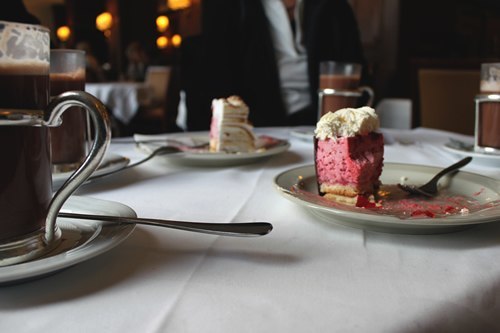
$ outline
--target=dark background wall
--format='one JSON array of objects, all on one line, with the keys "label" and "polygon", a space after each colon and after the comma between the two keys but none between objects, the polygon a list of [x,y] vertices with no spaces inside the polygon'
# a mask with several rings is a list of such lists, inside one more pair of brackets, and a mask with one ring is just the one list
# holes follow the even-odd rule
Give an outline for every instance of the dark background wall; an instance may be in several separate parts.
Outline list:
[{"label": "dark background wall", "polygon": [[[490,61],[500,61],[500,0],[352,0],[362,32],[369,32],[371,36],[365,40],[366,53],[372,67],[375,83],[376,101],[386,97],[399,97],[410,98],[414,101],[416,118],[418,118],[418,105],[415,76],[416,69],[422,66],[433,67],[456,67],[478,69],[481,62]],[[49,27],[53,30],[62,24],[69,24],[74,30],[74,35],[67,46],[72,47],[77,41],[86,40],[91,42],[99,59],[103,62],[110,62],[117,72],[124,67],[124,51],[129,42],[136,40],[141,41],[156,62],[177,62],[178,54],[173,54],[171,49],[160,51],[155,46],[155,41],[158,36],[155,25],[155,18],[165,7],[166,0],[26,0],[24,1],[40,7],[44,3],[56,2],[55,4],[45,5],[42,12],[49,6],[53,17]],[[117,20],[110,40],[95,28],[95,17],[104,10],[112,11]],[[188,15],[184,15],[185,21],[181,25],[187,29],[196,25]],[[175,30],[176,24],[173,19],[172,26]]]}]

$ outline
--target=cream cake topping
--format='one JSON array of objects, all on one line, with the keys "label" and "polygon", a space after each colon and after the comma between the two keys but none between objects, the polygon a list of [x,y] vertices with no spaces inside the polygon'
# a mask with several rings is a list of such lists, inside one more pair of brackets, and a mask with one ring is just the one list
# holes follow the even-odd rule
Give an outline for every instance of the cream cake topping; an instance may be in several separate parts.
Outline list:
[{"label": "cream cake topping", "polygon": [[218,127],[224,127],[228,126],[231,127],[233,126],[244,127],[251,131],[253,127],[247,120],[249,112],[249,109],[245,102],[238,96],[233,95],[227,98],[221,98],[212,100],[213,119],[218,123]]},{"label": "cream cake topping", "polygon": [[365,135],[371,132],[376,132],[379,128],[379,119],[373,108],[365,106],[366,107],[354,108],[346,108],[338,110],[334,112],[329,112],[322,116],[316,126],[315,133],[317,139],[324,140],[328,138],[335,139],[339,137],[350,137],[358,135]]}]

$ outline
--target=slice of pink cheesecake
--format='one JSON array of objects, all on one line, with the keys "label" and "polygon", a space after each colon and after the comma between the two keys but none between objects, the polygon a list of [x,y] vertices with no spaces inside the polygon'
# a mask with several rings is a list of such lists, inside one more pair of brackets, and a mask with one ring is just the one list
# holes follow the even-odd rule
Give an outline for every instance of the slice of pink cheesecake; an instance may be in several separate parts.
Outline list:
[{"label": "slice of pink cheesecake", "polygon": [[355,109],[348,108],[325,114],[318,123],[315,132],[315,164],[317,180],[320,194],[327,198],[339,202],[359,206],[369,206],[374,204],[374,197],[380,185],[380,177],[383,165],[384,146],[383,135],[377,132],[379,125],[378,117],[372,108],[363,107]]}]

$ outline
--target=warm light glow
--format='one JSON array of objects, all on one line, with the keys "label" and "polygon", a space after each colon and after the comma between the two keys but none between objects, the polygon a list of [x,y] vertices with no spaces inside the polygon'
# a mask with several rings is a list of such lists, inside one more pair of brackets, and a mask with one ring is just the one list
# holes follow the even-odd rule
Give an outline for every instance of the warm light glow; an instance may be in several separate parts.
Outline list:
[{"label": "warm light glow", "polygon": [[156,20],[156,25],[159,32],[164,32],[168,29],[169,25],[169,19],[167,16],[163,15],[159,16],[158,16]]},{"label": "warm light glow", "polygon": [[61,26],[56,30],[56,34],[59,39],[61,42],[65,42],[70,38],[71,32],[70,28],[67,26]]},{"label": "warm light glow", "polygon": [[108,12],[104,12],[100,14],[99,14],[96,19],[96,25],[97,29],[101,31],[105,31],[111,29],[113,23],[113,19],[111,14]]},{"label": "warm light glow", "polygon": [[168,39],[166,36],[161,36],[157,38],[156,43],[157,47],[160,49],[165,49],[168,45],[169,40]]},{"label": "warm light glow", "polygon": [[175,47],[179,47],[182,41],[182,39],[180,35],[176,34],[171,37],[172,45]]},{"label": "warm light glow", "polygon": [[191,4],[191,0],[167,0],[167,6],[172,10],[177,10],[184,9],[190,6]]}]

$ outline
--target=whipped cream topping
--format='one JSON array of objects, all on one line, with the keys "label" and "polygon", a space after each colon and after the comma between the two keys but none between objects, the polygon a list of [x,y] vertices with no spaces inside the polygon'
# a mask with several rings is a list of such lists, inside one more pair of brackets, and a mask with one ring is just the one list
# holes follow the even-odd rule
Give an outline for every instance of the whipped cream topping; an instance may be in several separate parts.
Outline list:
[{"label": "whipped cream topping", "polygon": [[329,112],[322,116],[316,126],[315,133],[317,139],[324,140],[328,138],[334,139],[340,137],[350,137],[358,135],[365,135],[371,132],[376,132],[379,128],[379,119],[373,108],[365,106],[366,107],[354,108],[346,108],[338,110],[334,112]]}]

